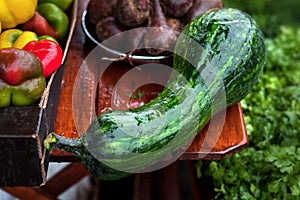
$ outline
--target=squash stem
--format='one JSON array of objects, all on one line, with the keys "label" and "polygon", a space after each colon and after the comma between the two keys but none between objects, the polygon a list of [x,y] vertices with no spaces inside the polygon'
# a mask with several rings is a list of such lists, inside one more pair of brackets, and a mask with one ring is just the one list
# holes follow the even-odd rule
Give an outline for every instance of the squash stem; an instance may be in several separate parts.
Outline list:
[{"label": "squash stem", "polygon": [[74,153],[78,153],[80,148],[81,150],[83,146],[83,145],[81,141],[81,138],[67,138],[54,133],[50,133],[46,138],[44,141],[44,147],[48,150],[52,151],[53,148],[55,148],[68,152]]}]

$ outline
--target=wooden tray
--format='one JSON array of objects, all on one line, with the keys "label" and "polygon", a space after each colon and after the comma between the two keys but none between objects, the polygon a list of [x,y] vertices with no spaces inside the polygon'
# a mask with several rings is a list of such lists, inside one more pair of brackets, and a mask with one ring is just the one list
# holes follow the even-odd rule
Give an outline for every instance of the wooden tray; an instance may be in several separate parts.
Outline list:
[{"label": "wooden tray", "polygon": [[63,63],[67,54],[72,35],[75,27],[78,1],[74,0],[73,4],[68,12],[70,19],[70,29],[68,37],[66,41],[63,45],[64,51],[64,55],[62,64],[56,72],[52,74],[47,83],[47,86],[42,97],[36,106],[14,107],[0,108],[0,143],[1,147],[0,152],[0,186],[38,186],[45,183],[49,159],[49,153],[43,147],[43,141],[49,132],[53,132],[57,105],[60,88],[64,67]]},{"label": "wooden tray", "polygon": [[[78,71],[84,60],[95,46],[86,36],[83,31],[81,25],[81,16],[83,12],[87,7],[88,1],[79,0],[78,13],[74,35],[70,45],[70,49],[67,58],[64,71],[55,122],[54,131],[58,134],[71,138],[75,138],[87,128],[95,114],[93,109],[96,109],[96,113],[100,113],[106,109],[110,109],[110,104],[112,95],[111,93],[117,80],[125,73],[133,67],[123,62],[112,63],[103,76],[100,81],[100,87],[97,88],[98,84],[93,79],[89,71]],[[226,109],[226,117],[224,126],[221,120],[216,122],[213,127],[210,127],[208,132],[208,126],[205,127],[195,138],[192,144],[180,159],[184,160],[189,159],[197,160],[198,159],[222,159],[239,151],[246,147],[248,142],[242,111],[240,104],[236,104]],[[77,104],[85,105],[93,102],[94,107],[84,108],[80,114],[76,113],[74,119],[72,104],[72,98],[74,85],[77,73],[82,77],[81,82],[77,83],[81,85],[83,90],[97,90],[96,94],[89,95]],[[158,85],[148,85],[139,89],[144,93],[141,99],[136,99],[131,101],[130,106],[134,107],[155,97],[162,87]],[[76,158],[71,154],[57,150],[54,150],[51,155],[51,161],[57,162],[72,161],[76,161]],[[126,84],[125,82],[121,94],[126,95]],[[155,74],[161,76],[167,80],[168,74]],[[126,109],[126,106],[120,105],[117,109]],[[215,140],[216,134],[221,130],[217,141]],[[78,130],[78,123],[80,123],[81,130]],[[156,73],[150,69],[149,73]],[[138,77],[141,79],[146,77]]]}]

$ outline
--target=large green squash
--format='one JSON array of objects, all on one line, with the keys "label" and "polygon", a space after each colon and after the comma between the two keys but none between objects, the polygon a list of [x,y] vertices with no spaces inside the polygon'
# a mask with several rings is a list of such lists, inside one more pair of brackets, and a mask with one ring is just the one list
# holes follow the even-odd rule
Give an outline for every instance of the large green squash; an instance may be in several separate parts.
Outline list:
[{"label": "large green squash", "polygon": [[259,77],[262,70],[265,57],[265,48],[263,35],[256,23],[250,16],[236,9],[225,9],[211,10],[204,14],[193,19],[185,28],[182,35],[178,39],[175,49],[173,66],[174,72],[164,90],[154,99],[145,105],[128,111],[113,111],[104,113],[96,117],[87,132],[77,139],[68,139],[51,133],[46,143],[53,147],[71,152],[78,156],[82,162],[92,174],[102,179],[117,179],[132,173],[149,171],[157,169],[175,160],[194,137],[206,124],[214,114],[230,105],[237,103],[249,93]]}]

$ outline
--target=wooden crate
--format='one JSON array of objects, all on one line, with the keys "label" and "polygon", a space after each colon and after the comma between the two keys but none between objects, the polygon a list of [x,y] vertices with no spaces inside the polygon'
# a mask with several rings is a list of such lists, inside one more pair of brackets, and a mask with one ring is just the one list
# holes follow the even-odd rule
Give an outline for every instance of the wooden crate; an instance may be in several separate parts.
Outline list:
[{"label": "wooden crate", "polygon": [[61,66],[47,81],[47,86],[42,97],[36,106],[12,107],[0,108],[0,161],[0,186],[39,186],[45,183],[46,179],[47,169],[49,161],[49,153],[43,148],[43,141],[49,132],[54,131],[54,124],[59,95],[62,76],[64,69],[64,62],[72,36],[77,16],[77,11],[78,1],[74,0],[70,10],[67,11],[70,19],[70,29],[68,37],[66,41],[63,45],[64,51],[63,61]]}]

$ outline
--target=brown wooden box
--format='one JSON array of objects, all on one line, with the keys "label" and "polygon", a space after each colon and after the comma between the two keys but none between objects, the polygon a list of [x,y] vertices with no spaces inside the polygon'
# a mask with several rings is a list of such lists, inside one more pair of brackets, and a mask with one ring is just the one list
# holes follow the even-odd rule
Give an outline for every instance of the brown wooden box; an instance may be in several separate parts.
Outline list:
[{"label": "brown wooden box", "polygon": [[[0,186],[38,186],[43,185],[46,181],[46,177],[49,160],[49,153],[43,148],[43,141],[49,132],[53,131],[56,112],[60,90],[60,86],[64,69],[63,63],[61,66],[56,72],[52,74],[48,81],[47,86],[42,97],[36,106],[0,108]],[[70,29],[68,37],[63,47],[64,49],[64,56],[63,61],[64,62],[72,36],[74,29],[77,16],[77,9],[78,1],[74,0],[70,10],[67,11],[70,21]]]}]

